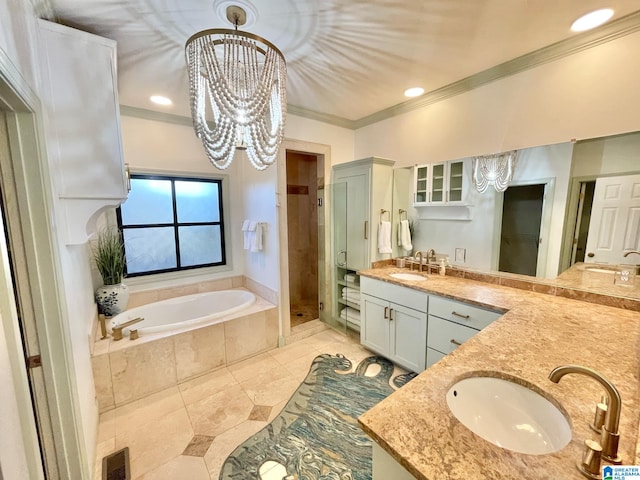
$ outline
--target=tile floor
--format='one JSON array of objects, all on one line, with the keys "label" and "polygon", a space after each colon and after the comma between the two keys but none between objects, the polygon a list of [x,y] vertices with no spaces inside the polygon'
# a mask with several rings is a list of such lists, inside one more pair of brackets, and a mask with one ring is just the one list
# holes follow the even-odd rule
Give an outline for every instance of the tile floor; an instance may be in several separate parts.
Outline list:
[{"label": "tile floor", "polygon": [[314,358],[321,353],[342,353],[355,364],[372,354],[360,345],[357,336],[345,336],[332,330],[326,330],[282,348],[276,349],[194,379],[103,414],[100,419],[94,476],[94,480],[101,480],[101,461],[104,456],[124,447],[129,446],[132,480],[164,480],[168,479],[217,480],[222,463],[235,448],[252,434],[260,430],[277,415],[305,377]]}]

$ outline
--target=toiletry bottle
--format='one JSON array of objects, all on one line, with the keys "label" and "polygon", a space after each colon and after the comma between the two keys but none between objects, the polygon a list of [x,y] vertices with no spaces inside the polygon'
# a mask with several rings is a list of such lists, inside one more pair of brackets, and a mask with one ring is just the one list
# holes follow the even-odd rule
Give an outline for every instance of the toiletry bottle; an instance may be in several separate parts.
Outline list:
[{"label": "toiletry bottle", "polygon": [[446,269],[445,262],[444,258],[440,260],[439,273],[441,276],[445,276],[446,274]]}]

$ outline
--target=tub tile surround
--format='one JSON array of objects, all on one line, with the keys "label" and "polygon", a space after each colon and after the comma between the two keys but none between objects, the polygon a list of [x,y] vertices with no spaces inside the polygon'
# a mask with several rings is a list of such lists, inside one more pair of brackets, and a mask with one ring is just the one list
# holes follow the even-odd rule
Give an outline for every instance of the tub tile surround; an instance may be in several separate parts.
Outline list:
[{"label": "tub tile surround", "polygon": [[[578,364],[595,368],[615,384],[622,397],[620,453],[626,465],[637,462],[640,410],[640,357],[640,313],[526,290],[446,276],[431,275],[426,282],[397,281],[387,275],[401,269],[387,267],[360,272],[366,276],[506,312],[502,317],[359,418],[361,426],[388,453],[418,479],[449,478],[485,479],[490,478],[546,478],[583,479],[574,464],[582,457],[584,439],[596,438],[588,426],[593,417],[595,404],[604,392],[598,383],[582,375],[568,375],[556,385],[548,380],[548,373],[558,365]],[[554,399],[569,413],[573,432],[572,440],[564,449],[549,455],[524,455],[502,449],[477,437],[455,419],[446,405],[445,395],[450,386],[462,377],[495,371],[497,375],[511,375],[529,382]]]},{"label": "tub tile surround", "polygon": [[[331,330],[326,330],[291,345],[265,352],[239,362],[182,382],[163,390],[100,414],[97,453],[93,480],[101,479],[101,457],[125,446],[129,446],[133,480],[184,478],[195,480],[212,480],[218,478],[220,468],[225,459],[236,447],[278,415],[293,392],[305,377],[314,358],[321,353],[344,353],[355,364],[372,353],[359,345],[357,337],[348,337]],[[198,436],[213,437],[213,441],[202,457],[184,455],[185,448]],[[270,408],[268,419],[255,420],[256,411],[265,413]]]},{"label": "tub tile surround", "polygon": [[202,327],[196,327],[180,333],[160,332],[141,336],[133,342],[127,338],[116,342],[109,338],[96,341],[92,358],[96,394],[100,412],[124,404],[221,367],[277,347],[278,337],[278,311],[277,306],[256,295],[256,301],[244,310],[221,317],[219,323]]}]

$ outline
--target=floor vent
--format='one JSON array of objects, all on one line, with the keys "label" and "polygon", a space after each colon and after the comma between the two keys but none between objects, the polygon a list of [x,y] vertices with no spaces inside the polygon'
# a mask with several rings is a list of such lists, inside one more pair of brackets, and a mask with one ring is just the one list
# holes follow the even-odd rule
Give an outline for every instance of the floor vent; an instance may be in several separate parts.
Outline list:
[{"label": "floor vent", "polygon": [[129,456],[129,448],[126,447],[103,458],[102,463],[102,480],[130,480],[131,478]]}]

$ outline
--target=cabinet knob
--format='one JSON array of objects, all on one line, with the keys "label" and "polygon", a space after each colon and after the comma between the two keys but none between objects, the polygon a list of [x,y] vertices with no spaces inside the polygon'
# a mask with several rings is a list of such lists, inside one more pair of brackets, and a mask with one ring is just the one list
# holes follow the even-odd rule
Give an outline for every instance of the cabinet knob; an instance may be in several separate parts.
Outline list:
[{"label": "cabinet knob", "polygon": [[388,307],[385,306],[384,309],[384,318],[387,319],[388,319]]},{"label": "cabinet knob", "polygon": [[454,339],[452,339],[451,338],[450,343],[455,345],[458,346],[462,345],[462,343]]},{"label": "cabinet knob", "polygon": [[592,252],[588,252],[590,253],[587,253],[587,256],[590,258],[592,258],[596,255]]},{"label": "cabinet knob", "polygon": [[394,309],[390,308],[389,313],[389,320],[392,321],[393,321],[393,310]]},{"label": "cabinet knob", "polygon": [[455,312],[457,311],[452,311],[452,315],[461,318],[465,319],[469,319],[471,317],[468,315],[466,315]]}]

